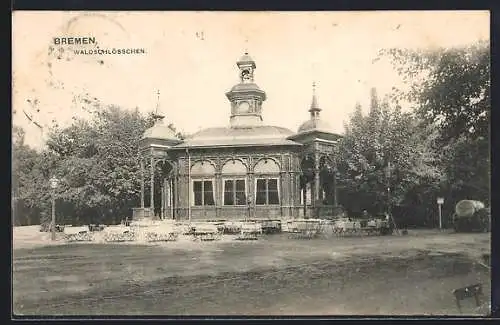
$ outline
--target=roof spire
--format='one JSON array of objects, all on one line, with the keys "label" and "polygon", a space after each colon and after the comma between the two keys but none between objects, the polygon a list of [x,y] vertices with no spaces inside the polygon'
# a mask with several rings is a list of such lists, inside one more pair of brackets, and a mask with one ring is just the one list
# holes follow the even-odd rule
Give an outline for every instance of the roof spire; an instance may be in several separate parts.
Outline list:
[{"label": "roof spire", "polygon": [[157,90],[157,100],[155,112],[153,113],[153,117],[155,121],[159,121],[163,120],[165,116],[159,112],[160,100],[160,92],[161,91]]},{"label": "roof spire", "polygon": [[313,91],[311,107],[310,106],[309,112],[311,112],[311,116],[314,117],[318,117],[321,110],[321,109],[318,104],[317,96],[316,95],[316,82],[313,82],[312,87],[313,87]]}]

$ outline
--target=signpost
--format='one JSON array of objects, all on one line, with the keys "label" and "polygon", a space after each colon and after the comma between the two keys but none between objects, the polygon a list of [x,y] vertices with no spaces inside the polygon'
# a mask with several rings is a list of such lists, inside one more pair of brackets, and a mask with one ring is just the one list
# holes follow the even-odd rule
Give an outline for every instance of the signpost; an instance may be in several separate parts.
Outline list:
[{"label": "signpost", "polygon": [[52,241],[55,241],[56,233],[55,234],[56,230],[55,209],[55,191],[58,186],[59,182],[59,181],[56,177],[52,177],[50,180],[50,186],[52,190],[52,212],[51,229],[52,235],[51,237]]},{"label": "signpost", "polygon": [[442,229],[442,208],[441,210],[443,203],[444,205],[444,198],[440,197],[438,197],[437,200],[438,207],[439,219],[439,229]]}]

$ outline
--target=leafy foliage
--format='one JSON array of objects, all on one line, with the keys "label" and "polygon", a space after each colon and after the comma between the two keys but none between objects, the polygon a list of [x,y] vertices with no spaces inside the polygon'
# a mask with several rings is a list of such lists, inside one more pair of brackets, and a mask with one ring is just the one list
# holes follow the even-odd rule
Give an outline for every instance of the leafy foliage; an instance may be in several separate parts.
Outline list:
[{"label": "leafy foliage", "polygon": [[104,222],[111,223],[120,221],[124,216],[130,214],[130,208],[139,205],[141,173],[139,165],[138,145],[144,131],[154,123],[152,115],[143,116],[137,110],[131,111],[112,106],[95,110],[92,119],[88,120],[75,118],[72,125],[64,129],[52,128],[47,144],[47,149],[38,153],[23,144],[23,131],[18,129],[14,143],[13,172],[17,181],[14,189],[24,204],[40,215],[41,222],[45,222],[50,214],[50,191],[48,179],[54,175],[62,181],[56,190],[59,222],[73,223]]},{"label": "leafy foliage", "polygon": [[490,97],[490,50],[488,41],[481,41],[470,46],[455,48],[420,51],[393,49],[384,51],[380,54],[390,57],[408,87],[405,91],[399,90],[395,92],[396,98],[406,100],[412,103],[417,114],[429,125],[437,125],[439,132],[439,146],[442,153],[441,163],[445,170],[446,180],[441,187],[442,193],[451,204],[447,208],[448,213],[452,213],[454,204],[461,199],[476,199],[485,202],[489,202],[490,164],[489,131],[491,106]]},{"label": "leafy foliage", "polygon": [[351,211],[369,210],[373,213],[380,213],[386,211],[391,206],[403,204],[408,200],[408,193],[414,188],[423,184],[439,181],[443,175],[439,163],[438,156],[433,149],[434,142],[437,137],[437,131],[430,126],[424,128],[418,119],[414,114],[402,112],[400,107],[385,100],[380,104],[375,91],[372,91],[372,98],[370,110],[367,115],[363,114],[361,105],[357,104],[349,121],[345,126],[345,134],[339,149],[340,153],[339,162],[340,185],[344,188],[342,203]]},{"label": "leafy foliage", "polygon": [[385,50],[380,54],[389,56],[397,69],[409,87],[409,91],[399,92],[399,96],[415,104],[418,114],[423,117],[429,122],[439,124],[443,141],[449,141],[464,136],[472,138],[483,137],[489,137],[490,105],[490,55],[489,42],[479,42],[467,47],[432,50],[407,50],[397,49]]}]

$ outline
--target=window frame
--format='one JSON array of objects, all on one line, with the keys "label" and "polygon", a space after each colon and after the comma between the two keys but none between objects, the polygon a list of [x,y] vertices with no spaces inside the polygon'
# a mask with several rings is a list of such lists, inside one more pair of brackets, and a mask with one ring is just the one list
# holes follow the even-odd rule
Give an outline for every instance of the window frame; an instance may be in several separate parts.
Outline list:
[{"label": "window frame", "polygon": [[[255,176],[254,192],[254,196],[255,200],[254,204],[259,207],[266,206],[280,206],[281,204],[281,196],[280,179],[282,179],[278,176],[269,176],[261,175],[256,177]],[[266,203],[264,204],[258,204],[257,201],[257,186],[258,180],[265,180],[266,184]],[[275,180],[277,181],[277,185],[278,203],[274,204],[269,204],[269,180]]]},{"label": "window frame", "polygon": [[[191,207],[198,207],[196,208],[205,207],[214,207],[216,206],[216,202],[215,197],[216,197],[215,184],[215,179],[210,177],[197,177],[191,179],[191,189],[190,193],[191,199]],[[200,205],[196,205],[195,198],[194,182],[202,182],[202,204]],[[211,205],[205,204],[205,188],[204,183],[207,182],[211,182],[212,184],[212,195],[213,205]]]},{"label": "window frame", "polygon": [[[230,177],[232,176],[227,176],[222,178],[222,198],[221,202],[223,207],[243,207],[248,205],[248,182],[247,177],[238,176]],[[226,204],[225,200],[226,186],[226,181],[233,181],[233,185],[234,185],[232,193],[234,202],[236,203],[236,181],[238,181],[239,180],[243,180],[245,184],[245,204],[241,205],[235,204],[230,205]]]}]

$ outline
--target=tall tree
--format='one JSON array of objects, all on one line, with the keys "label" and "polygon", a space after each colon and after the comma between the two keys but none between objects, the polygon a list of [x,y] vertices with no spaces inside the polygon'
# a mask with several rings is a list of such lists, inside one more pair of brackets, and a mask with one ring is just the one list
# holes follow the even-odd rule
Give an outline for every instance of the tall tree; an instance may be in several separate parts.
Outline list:
[{"label": "tall tree", "polygon": [[[340,182],[344,189],[342,203],[352,210],[360,211],[365,209],[377,213],[386,211],[389,204],[393,206],[407,203],[407,194],[417,185],[435,181],[440,179],[441,173],[437,160],[437,156],[432,147],[433,142],[437,138],[428,135],[433,133],[432,128],[423,129],[419,119],[414,114],[402,112],[400,107],[385,100],[375,109],[371,109],[368,115],[363,114],[361,106],[357,104],[349,122],[345,126],[345,133],[340,148],[340,162],[339,169],[341,177]],[[372,103],[377,102],[376,93],[372,92]],[[387,190],[388,186],[391,190],[389,197]],[[390,165],[391,172],[387,173]]]},{"label": "tall tree", "polygon": [[47,202],[50,202],[50,197],[46,197],[49,192],[47,183],[50,166],[51,168],[54,156],[38,152],[28,146],[24,141],[24,131],[21,127],[14,126],[13,131],[12,156],[12,174],[13,220],[15,225],[27,225],[39,222],[41,210],[48,207]]},{"label": "tall tree", "polygon": [[382,55],[389,56],[394,65],[409,87],[408,91],[399,92],[400,96],[414,104],[416,111],[430,122],[439,124],[441,130],[442,140],[446,142],[464,136],[469,138],[488,137],[491,105],[490,100],[490,53],[489,42],[481,41],[470,46],[427,50],[412,50],[392,49],[382,51]]},{"label": "tall tree", "polygon": [[[491,105],[490,100],[490,53],[489,42],[481,41],[474,45],[444,49],[422,50],[404,50],[398,49],[384,50],[381,54],[389,57],[407,85],[407,90],[398,90],[397,98],[407,100],[413,105],[415,112],[430,124],[437,126],[440,134],[438,145],[442,154],[442,162],[446,169],[447,182],[443,194],[453,202],[466,198],[489,201],[490,166],[489,131]],[[449,209],[453,208],[453,203]]]},{"label": "tall tree", "polygon": [[130,213],[131,207],[139,205],[140,173],[138,158],[138,143],[146,129],[152,126],[154,121],[151,114],[144,116],[137,110],[131,111],[114,106],[97,108],[90,119],[74,119],[73,124],[65,128],[53,127],[47,141],[47,149],[38,153],[22,145],[23,132],[19,130],[16,142],[18,147],[15,151],[13,175],[19,180],[19,196],[27,206],[38,211],[42,223],[48,221],[50,214],[50,198],[49,179],[54,175],[62,180],[56,191],[57,202],[58,222],[75,223],[102,222],[110,223],[119,221]]},{"label": "tall tree", "polygon": [[138,142],[146,128],[152,125],[152,121],[140,115],[137,111],[132,112],[113,106],[98,111],[91,121],[83,120],[76,120],[72,126],[61,130],[55,130],[51,135],[47,143],[50,151],[58,155],[60,159],[58,166],[58,170],[64,181],[61,185],[60,201],[71,204],[72,211],[68,211],[80,220],[102,222],[113,216],[120,218],[124,216],[132,206],[137,205],[140,183],[140,173],[138,159]]}]

